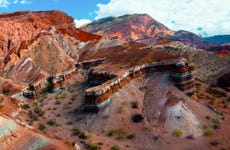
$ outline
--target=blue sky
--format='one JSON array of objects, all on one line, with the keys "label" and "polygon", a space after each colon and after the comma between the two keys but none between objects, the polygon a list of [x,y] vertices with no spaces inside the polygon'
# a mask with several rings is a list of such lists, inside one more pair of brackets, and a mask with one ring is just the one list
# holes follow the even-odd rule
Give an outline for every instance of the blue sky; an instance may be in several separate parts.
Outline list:
[{"label": "blue sky", "polygon": [[[12,12],[26,10],[50,10],[54,9],[61,10],[67,13],[73,17],[79,19],[87,18],[88,19],[92,20],[96,17],[96,13],[95,12],[97,8],[97,4],[100,3],[104,4],[109,2],[109,0],[4,0],[0,0],[0,13],[7,12]],[[8,1],[10,3],[6,6],[8,7],[1,7],[1,1],[2,1],[2,5],[4,1]]]},{"label": "blue sky", "polygon": [[202,36],[222,35],[226,34],[230,34],[230,0],[0,0],[0,13],[7,12],[12,12],[24,10],[50,10],[54,9],[61,10],[67,13],[72,16],[75,20],[76,26],[78,27],[83,24],[90,22],[94,20],[109,16],[118,16],[126,14],[141,13],[147,13],[155,19],[168,27],[173,30],[185,30],[190,31]]}]

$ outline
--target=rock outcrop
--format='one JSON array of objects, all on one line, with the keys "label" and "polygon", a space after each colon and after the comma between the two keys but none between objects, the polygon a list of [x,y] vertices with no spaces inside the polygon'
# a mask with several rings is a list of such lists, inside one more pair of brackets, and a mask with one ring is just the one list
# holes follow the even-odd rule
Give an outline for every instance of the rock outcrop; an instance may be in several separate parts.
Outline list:
[{"label": "rock outcrop", "polygon": [[[110,80],[98,86],[93,87],[86,90],[85,109],[87,111],[99,111],[105,107],[110,101],[110,97],[120,89],[132,80],[146,73],[163,72],[169,72],[170,75],[175,84],[180,90],[185,92],[187,95],[192,96],[194,93],[194,79],[193,75],[194,67],[192,64],[188,64],[187,60],[183,59],[180,60],[168,62],[159,62],[137,66],[129,70],[122,75],[119,76]],[[95,76],[98,77],[98,75]]]},{"label": "rock outcrop", "polygon": [[[33,12],[31,11],[19,12],[8,14],[4,14],[0,15],[0,55],[1,59],[0,68],[0,73],[3,71],[4,67],[9,67],[15,62],[23,56],[24,52],[23,50],[28,48],[29,44],[30,45],[40,37],[47,35],[53,35],[55,34],[60,36],[63,35],[67,35],[73,37],[78,40],[81,41],[97,40],[102,37],[97,35],[87,33],[79,29],[75,28],[74,19],[63,12],[55,10],[51,11],[41,11]],[[68,41],[65,41],[65,39],[62,39],[64,43],[59,43],[63,48],[68,49]]]}]

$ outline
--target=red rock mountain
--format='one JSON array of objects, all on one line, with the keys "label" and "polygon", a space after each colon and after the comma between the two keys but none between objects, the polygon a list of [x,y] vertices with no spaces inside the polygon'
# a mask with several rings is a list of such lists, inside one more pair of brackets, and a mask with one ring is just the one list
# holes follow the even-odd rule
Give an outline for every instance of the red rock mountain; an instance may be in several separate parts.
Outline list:
[{"label": "red rock mountain", "polygon": [[[78,43],[87,41],[92,40],[97,40],[101,38],[101,36],[93,34],[88,33],[79,29],[75,28],[74,19],[63,12],[55,10],[51,11],[40,11],[34,12],[30,11],[18,12],[8,14],[4,14],[0,15],[0,59],[1,57],[0,66],[0,74],[5,77],[28,82],[35,81],[43,76],[47,73],[50,73],[50,68],[45,67],[49,63],[49,59],[53,59],[56,67],[56,72],[64,71],[74,65],[75,60],[78,56]],[[52,50],[55,55],[50,58],[46,57],[51,55],[45,53],[51,53]],[[44,53],[41,51],[44,50]]]},{"label": "red rock mountain", "polygon": [[217,45],[215,44],[209,43],[207,42],[202,38],[195,34],[191,32],[181,30],[179,31],[175,31],[171,30],[159,22],[154,19],[150,16],[146,14],[135,14],[131,15],[126,15],[118,17],[109,17],[100,19],[93,22],[80,27],[84,30],[91,33],[95,33],[105,35],[109,38],[117,38],[128,41],[133,40],[140,40],[148,44],[158,41],[159,37],[161,39],[167,39],[173,41],[180,41],[187,45],[189,45],[200,48],[204,48],[206,49],[210,46]]},{"label": "red rock mountain", "polygon": [[172,31],[162,24],[155,20],[153,18],[146,14],[136,14],[132,15],[126,15],[115,18],[116,17],[110,17],[98,20],[83,27],[81,28],[88,32],[107,35],[110,38],[117,38],[125,40],[131,40],[144,39],[152,37],[160,36],[173,35],[174,32]]},{"label": "red rock mountain", "polygon": [[23,12],[19,12],[8,14],[4,14],[0,15],[0,57],[2,57],[2,63],[8,63],[10,55],[14,53],[18,55],[20,50],[25,48],[29,45],[35,40],[39,37],[43,35],[48,34],[51,27],[55,27],[57,32],[70,35],[81,41],[87,41],[93,39],[99,39],[101,36],[85,33],[85,32],[75,28],[74,19],[63,12],[54,10],[55,11],[43,11],[33,12],[27,11]]}]

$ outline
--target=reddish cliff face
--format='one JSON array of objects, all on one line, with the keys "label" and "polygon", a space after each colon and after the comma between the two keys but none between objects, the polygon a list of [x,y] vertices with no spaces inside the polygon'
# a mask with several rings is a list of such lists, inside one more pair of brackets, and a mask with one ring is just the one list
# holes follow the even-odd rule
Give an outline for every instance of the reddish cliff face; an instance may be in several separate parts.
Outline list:
[{"label": "reddish cliff face", "polygon": [[125,40],[131,40],[144,39],[146,38],[160,36],[173,35],[174,32],[170,30],[162,24],[158,22],[148,15],[146,14],[136,14],[132,15],[125,15],[120,17],[114,18],[115,17],[110,17],[99,20],[87,25],[83,28],[85,31],[93,33],[104,34],[110,38],[117,38]]},{"label": "reddish cliff face", "polygon": [[74,19],[61,11],[54,10],[52,11],[41,11],[33,12],[31,11],[19,12],[8,14],[4,14],[0,15],[0,56],[1,60],[0,65],[0,74],[5,77],[20,81],[29,82],[34,82],[49,74],[54,73],[54,74],[62,72],[72,68],[78,59],[78,52],[79,54],[78,46],[80,42],[99,40],[101,36],[93,34],[88,33],[79,29],[75,28]]},{"label": "reddish cliff face", "polygon": [[7,63],[10,59],[10,55],[14,53],[18,55],[20,50],[26,48],[35,40],[39,37],[45,34],[50,34],[49,32],[52,27],[55,27],[57,33],[67,34],[76,38],[81,41],[96,40],[100,38],[100,36],[90,34],[75,28],[74,19],[63,12],[54,10],[55,11],[43,11],[33,12],[29,11],[12,13],[13,14],[6,14],[0,15],[0,57],[2,57],[2,63]]}]

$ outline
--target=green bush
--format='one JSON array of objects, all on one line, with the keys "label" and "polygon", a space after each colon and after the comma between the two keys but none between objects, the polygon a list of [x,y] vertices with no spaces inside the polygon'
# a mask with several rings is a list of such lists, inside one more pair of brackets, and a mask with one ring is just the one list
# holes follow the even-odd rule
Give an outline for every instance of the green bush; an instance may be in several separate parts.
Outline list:
[{"label": "green bush", "polygon": [[26,110],[30,108],[28,104],[23,104],[22,103],[21,108]]},{"label": "green bush", "polygon": [[45,114],[44,109],[43,111],[40,107],[36,106],[38,107],[35,107],[34,112],[38,114],[39,116],[43,116],[44,112]]},{"label": "green bush", "polygon": [[79,129],[73,128],[72,131],[72,135],[75,136],[79,135],[81,132]]},{"label": "green bush", "polygon": [[112,137],[112,136],[116,136],[116,138],[120,140],[125,138],[128,134],[129,133],[125,130],[120,128],[118,129],[111,129],[107,134],[107,136]]},{"label": "green bush", "polygon": [[213,118],[212,121],[214,124],[219,125],[220,125],[220,123],[219,119],[215,118]]},{"label": "green bush", "polygon": [[131,102],[131,108],[138,109],[138,103],[136,102]]},{"label": "green bush", "polygon": [[90,143],[88,144],[87,145],[88,149],[91,150],[101,150],[101,149],[98,145]]},{"label": "green bush", "polygon": [[177,129],[176,129],[172,131],[172,135],[177,136],[175,137],[180,137],[184,134],[183,133],[181,130]]},{"label": "green bush", "polygon": [[144,118],[142,114],[134,114],[134,116],[133,114],[131,118],[134,123],[137,123],[142,122]]},{"label": "green bush", "polygon": [[40,131],[44,131],[46,128],[47,127],[43,124],[39,124],[39,127],[38,127]]},{"label": "green bush", "polygon": [[205,129],[203,134],[206,136],[210,136],[213,135],[213,131],[210,129]]},{"label": "green bush", "polygon": [[218,89],[210,87],[209,86],[206,90],[206,92],[212,95],[217,98],[224,97],[228,96],[227,95],[227,94],[223,92],[218,90]]},{"label": "green bush", "polygon": [[133,139],[137,136],[133,133],[130,133],[125,137],[128,139]]},{"label": "green bush", "polygon": [[57,124],[55,120],[50,120],[46,123],[50,126],[57,126]]},{"label": "green bush", "polygon": [[87,139],[90,137],[88,136],[83,132],[78,129],[74,128],[72,130],[72,134],[73,136],[77,136],[81,139]]},{"label": "green bush", "polygon": [[149,126],[145,126],[144,128],[145,130],[150,132],[151,131],[153,130],[151,126],[147,125]]},{"label": "green bush", "polygon": [[120,150],[119,146],[115,145],[111,146],[110,150]]}]

